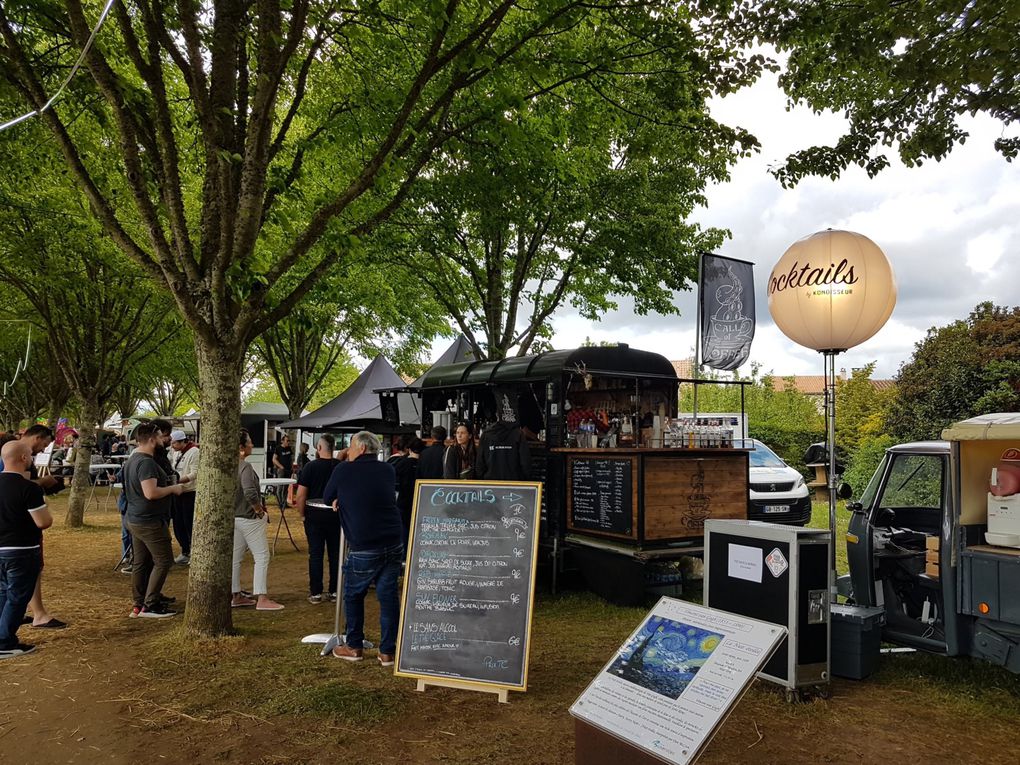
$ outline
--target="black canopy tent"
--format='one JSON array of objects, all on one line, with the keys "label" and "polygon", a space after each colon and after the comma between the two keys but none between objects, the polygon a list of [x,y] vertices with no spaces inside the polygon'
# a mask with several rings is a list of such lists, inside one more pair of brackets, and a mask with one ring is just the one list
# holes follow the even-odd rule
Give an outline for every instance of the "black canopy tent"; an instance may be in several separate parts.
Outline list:
[{"label": "black canopy tent", "polygon": [[307,431],[345,431],[370,430],[377,433],[388,434],[414,432],[420,424],[420,414],[415,397],[408,393],[396,393],[397,418],[384,418],[382,404],[377,391],[383,389],[404,388],[405,384],[384,356],[379,354],[343,393],[313,412],[297,419],[282,423],[281,427],[287,429],[295,428]]},{"label": "black canopy tent", "polygon": [[[411,383],[389,388],[376,388],[379,398],[384,420],[392,426],[403,421],[403,412],[407,405],[404,400],[409,398],[417,414],[416,424],[421,425],[422,421],[420,404],[422,383],[433,369],[459,363],[473,363],[476,359],[473,348],[462,333],[440,356],[428,370]],[[428,436],[428,428],[422,428],[423,437]]]}]

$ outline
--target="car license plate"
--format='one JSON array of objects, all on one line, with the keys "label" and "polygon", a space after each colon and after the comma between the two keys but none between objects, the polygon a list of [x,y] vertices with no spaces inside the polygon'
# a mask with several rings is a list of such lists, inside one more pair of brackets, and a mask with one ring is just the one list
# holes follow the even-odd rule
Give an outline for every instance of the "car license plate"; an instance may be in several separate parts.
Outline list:
[{"label": "car license plate", "polygon": [[771,505],[763,507],[764,513],[770,514],[775,513],[787,513],[790,509],[790,505]]}]

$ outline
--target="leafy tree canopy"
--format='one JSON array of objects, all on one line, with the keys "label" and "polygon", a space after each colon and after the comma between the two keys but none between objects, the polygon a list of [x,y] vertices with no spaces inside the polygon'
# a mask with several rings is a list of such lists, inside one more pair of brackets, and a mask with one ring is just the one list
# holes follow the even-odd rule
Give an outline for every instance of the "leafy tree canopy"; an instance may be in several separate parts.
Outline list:
[{"label": "leafy tree canopy", "polygon": [[[385,250],[423,283],[423,290],[440,302],[480,357],[501,358],[513,351],[524,356],[550,335],[549,318],[566,303],[591,320],[616,307],[614,296],[631,296],[637,313],[675,313],[674,291],[688,288],[697,271],[696,252],[717,248],[724,233],[702,229],[687,220],[696,206],[703,203],[706,183],[726,179],[729,164],[758,145],[752,135],[717,124],[707,113],[708,98],[754,80],[759,71],[760,58],[740,71],[718,65],[718,50],[699,39],[683,10],[675,7],[658,18],[613,13],[580,19],[569,37],[569,48],[560,54],[591,62],[586,74],[511,105],[489,120],[467,129],[445,145],[403,209],[393,220]],[[536,67],[528,65],[501,74],[501,86],[514,93],[537,89]]]},{"label": "leafy tree canopy", "polygon": [[939,438],[942,430],[956,421],[985,413],[1020,410],[1020,307],[1006,308],[985,302],[978,305],[967,319],[929,330],[925,338],[916,344],[912,358],[901,367],[897,377],[899,397],[889,416],[893,434],[902,440]]},{"label": "leafy tree canopy", "polygon": [[[927,2],[891,2],[876,0],[848,3],[831,0],[765,0],[752,27],[758,39],[773,43],[788,55],[787,68],[779,81],[793,101],[847,115],[849,130],[833,146],[817,146],[791,154],[776,174],[787,186],[812,173],[834,177],[851,164],[862,166],[872,176],[890,164],[887,149],[893,148],[906,166],[918,165],[929,159],[939,160],[968,138],[959,117],[984,113],[1009,126],[1020,120],[1020,57],[1016,43],[1020,33],[1020,19],[1015,4],[966,0],[935,0]],[[995,148],[1008,160],[1014,159],[1020,149],[1019,137],[1003,135],[996,139]]]},{"label": "leafy tree canopy", "polygon": [[895,387],[877,388],[871,379],[877,362],[871,362],[862,368],[854,370],[849,379],[836,379],[836,440],[838,452],[852,458],[862,442],[874,438],[887,432],[887,421],[896,401],[896,391]]}]

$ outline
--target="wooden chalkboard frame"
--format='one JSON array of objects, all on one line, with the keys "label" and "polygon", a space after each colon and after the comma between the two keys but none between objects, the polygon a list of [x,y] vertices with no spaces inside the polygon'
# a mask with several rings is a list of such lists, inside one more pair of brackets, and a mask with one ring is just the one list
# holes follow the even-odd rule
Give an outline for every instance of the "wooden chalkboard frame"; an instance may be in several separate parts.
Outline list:
[{"label": "wooden chalkboard frame", "polygon": [[[567,528],[580,534],[594,535],[634,541],[638,539],[639,527],[639,501],[641,484],[638,469],[638,455],[613,454],[610,450],[604,454],[594,455],[568,455],[566,463],[565,481],[566,485],[566,522]],[[589,461],[598,459],[610,459],[616,461],[626,461],[630,463],[631,469],[631,534],[623,534],[573,525],[573,464],[577,461]]]},{"label": "wooden chalkboard frame", "polygon": [[[526,692],[528,680],[536,582],[537,578],[537,560],[539,544],[543,485],[537,482],[495,481],[420,480],[415,483],[414,498],[405,567],[394,669],[394,675],[419,679],[418,690],[424,690],[423,685],[428,683],[449,687],[460,687],[471,690],[500,693],[500,701],[505,701],[505,691]],[[438,673],[404,671],[400,669],[405,621],[407,614],[409,584],[413,573],[411,569],[412,554],[416,539],[419,499],[423,487],[432,486],[441,487],[450,485],[457,487],[522,488],[535,489],[535,504],[532,525],[534,530],[528,575],[529,579],[523,651],[522,681],[520,685],[475,678],[456,678]]]}]

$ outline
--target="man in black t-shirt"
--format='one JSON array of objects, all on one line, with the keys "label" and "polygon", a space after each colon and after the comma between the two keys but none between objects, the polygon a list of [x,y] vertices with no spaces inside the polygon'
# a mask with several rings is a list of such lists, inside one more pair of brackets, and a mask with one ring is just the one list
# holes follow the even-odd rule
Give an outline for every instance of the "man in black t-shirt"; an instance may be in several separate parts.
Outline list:
[{"label": "man in black t-shirt", "polygon": [[150,422],[158,431],[156,446],[152,456],[158,466],[171,478],[175,475],[172,466],[169,456],[169,452],[171,444],[172,425],[169,421],[162,419],[157,419]]},{"label": "man in black t-shirt", "polygon": [[[283,434],[272,458],[272,463],[278,478],[293,478],[294,466],[294,454],[287,434]],[[288,506],[288,486],[279,486],[276,491],[279,505],[282,511]]]},{"label": "man in black t-shirt", "polygon": [[420,455],[417,475],[418,479],[443,479],[444,456],[446,447],[445,442],[448,435],[446,429],[442,426],[432,427],[431,434],[433,443],[425,448]]},{"label": "man in black t-shirt", "polygon": [[156,423],[143,423],[135,430],[138,447],[122,468],[122,477],[127,505],[126,520],[132,536],[132,564],[133,608],[129,616],[157,618],[172,616],[176,613],[167,609],[168,600],[162,594],[161,589],[173,563],[173,557],[169,529],[171,497],[180,495],[185,483],[172,484],[169,476],[157,463],[153,456],[162,437]]},{"label": "man in black t-shirt", "polygon": [[[32,613],[32,628],[61,629],[66,627],[67,623],[54,617],[45,607],[42,596],[42,569],[36,579],[35,590],[28,606]],[[34,457],[43,452],[53,440],[53,432],[48,426],[37,424],[28,428],[20,440],[28,445]],[[39,477],[34,459],[28,477],[28,478],[41,487],[45,494],[55,493],[63,489],[63,480],[50,475]],[[44,558],[40,548],[40,562],[41,568]]]},{"label": "man in black t-shirt", "polygon": [[407,455],[394,464],[396,476],[397,506],[400,511],[403,530],[403,540],[405,549],[407,548],[414,498],[414,492],[420,464],[420,456],[426,449],[424,442],[416,437],[412,437],[406,442]]},{"label": "man in black t-shirt", "polygon": [[5,465],[0,477],[0,658],[11,658],[34,651],[34,646],[18,642],[17,636],[41,568],[41,530],[52,525],[52,518],[45,503],[42,488],[25,477],[34,458],[27,442],[11,441],[3,445],[0,455]]},{"label": "man in black t-shirt", "polygon": [[338,462],[333,456],[335,441],[333,435],[323,434],[317,443],[316,458],[308,463],[299,473],[296,495],[296,507],[303,520],[309,547],[309,602],[315,604],[323,602],[323,547],[327,550],[329,561],[329,586],[325,596],[332,601],[336,598],[339,559],[340,521],[338,513],[331,508],[323,508],[307,505],[309,501],[321,502],[326,484]]}]

